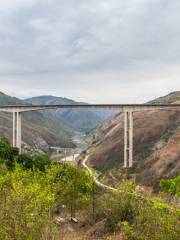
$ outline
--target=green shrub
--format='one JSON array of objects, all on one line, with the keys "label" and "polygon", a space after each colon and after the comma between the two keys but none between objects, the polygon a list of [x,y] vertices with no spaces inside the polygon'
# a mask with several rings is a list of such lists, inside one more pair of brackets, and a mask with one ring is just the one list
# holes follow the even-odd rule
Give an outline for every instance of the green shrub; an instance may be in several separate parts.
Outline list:
[{"label": "green shrub", "polygon": [[19,152],[20,151],[16,148],[11,146],[9,142],[7,141],[9,140],[4,139],[0,139],[0,163],[4,163],[9,169],[13,169],[15,164],[16,158],[18,156]]},{"label": "green shrub", "polygon": [[125,221],[129,222],[133,222],[134,217],[133,206],[135,200],[136,202],[136,197],[141,195],[141,189],[137,186],[133,180],[129,181],[125,180],[124,179],[118,187],[119,191],[115,192],[106,193],[101,197],[99,202],[100,210],[103,213],[107,220],[106,221],[106,226],[107,230],[113,232],[119,229],[120,229],[121,225],[120,223]]},{"label": "green shrub", "polygon": [[180,235],[179,222],[175,209],[171,208],[168,204],[161,199],[159,198],[149,198],[151,199],[142,200],[135,204],[134,209],[135,216],[134,219],[133,224],[130,224],[131,230],[130,232],[133,232],[132,236],[130,239],[128,228],[124,228],[125,232],[126,239],[131,240],[152,240],[150,239],[157,240],[178,240]]},{"label": "green shrub", "polygon": [[[86,205],[89,201],[92,188],[92,180],[85,171],[77,168],[77,167],[66,164],[59,164],[51,165],[44,171],[28,169],[21,164],[16,164],[13,171],[8,170],[5,164],[0,165],[0,239],[7,240],[15,239],[20,240],[33,240],[56,239],[57,232],[57,228],[53,220],[53,214],[55,206],[64,204],[72,211]],[[26,161],[27,157],[25,157]]]},{"label": "green shrub", "polygon": [[13,170],[16,162],[22,165],[24,168],[29,169],[44,171],[51,163],[51,161],[47,155],[41,154],[31,156],[27,154],[19,154],[19,150],[16,148],[11,146],[9,142],[5,139],[1,139],[0,142],[0,164],[4,164],[9,168],[7,169]]},{"label": "green shrub", "polygon": [[52,220],[50,213],[55,200],[54,194],[51,188],[51,182],[48,180],[46,175],[38,172],[36,173],[22,169],[22,167],[17,165],[13,172],[8,172],[0,177],[0,239],[8,240],[13,239],[24,240],[45,239],[48,235],[52,234],[52,230],[56,230]]},{"label": "green shrub", "polygon": [[172,179],[162,179],[160,182],[160,184],[161,190],[169,194],[172,194],[177,196],[180,197],[180,176],[179,174],[176,178]]},{"label": "green shrub", "polygon": [[16,160],[17,163],[21,164],[24,168],[29,169],[36,170],[45,171],[45,169],[51,165],[51,161],[48,156],[43,154],[39,154],[34,156],[31,156],[27,154],[22,154],[18,156]]},{"label": "green shrub", "polygon": [[85,206],[90,202],[91,192],[92,194],[93,183],[92,179],[87,173],[85,170],[76,167],[76,166],[68,164],[61,164],[60,166],[59,164],[59,169],[57,175],[56,180],[58,183],[59,189],[63,189],[59,195],[59,201],[64,204],[70,209],[71,213],[71,215],[75,215],[75,210]]},{"label": "green shrub", "polygon": [[124,239],[129,240],[178,240],[180,235],[179,221],[179,217],[177,209],[173,205],[169,205],[166,201],[159,197],[149,197],[145,196],[141,188],[132,181],[122,181],[118,189],[120,191],[107,193],[102,197],[100,199],[99,209],[103,214],[103,218],[106,218],[106,230],[111,232],[118,231],[123,231],[124,235]]}]

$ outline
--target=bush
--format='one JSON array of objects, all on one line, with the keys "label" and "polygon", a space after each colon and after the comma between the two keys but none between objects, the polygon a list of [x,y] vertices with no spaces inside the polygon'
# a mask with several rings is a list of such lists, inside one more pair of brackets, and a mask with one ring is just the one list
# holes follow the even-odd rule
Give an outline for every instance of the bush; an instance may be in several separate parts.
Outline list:
[{"label": "bush", "polygon": [[27,239],[31,240],[38,239],[46,239],[47,235],[52,235],[52,230],[55,229],[50,212],[55,200],[54,194],[51,187],[51,181],[48,180],[47,175],[38,172],[34,173],[31,171],[23,170],[21,166],[16,165],[14,172],[8,172],[0,177],[0,239],[10,240],[11,239],[25,240]]},{"label": "bush", "polygon": [[136,185],[134,181],[131,181],[123,180],[119,186],[118,187],[119,191],[115,192],[111,192],[107,193],[100,197],[99,202],[99,206],[102,216],[102,211],[105,218],[106,216],[106,227],[107,231],[109,231],[113,232],[117,230],[121,227],[120,223],[125,221],[129,222],[133,222],[134,216],[133,202],[136,201],[136,197],[141,194],[141,189]]},{"label": "bush", "polygon": [[9,170],[13,170],[16,162],[22,165],[24,168],[29,169],[44,171],[51,163],[51,161],[47,155],[41,154],[31,156],[27,154],[19,154],[19,150],[16,148],[11,146],[9,142],[5,139],[1,139],[0,142],[0,164],[5,164],[8,168]]},{"label": "bush", "polygon": [[177,209],[170,205],[165,202],[162,198],[158,197],[149,197],[145,196],[141,188],[132,181],[122,181],[119,187],[117,192],[106,193],[103,197],[100,198],[100,209],[101,213],[103,212],[106,222],[105,226],[107,231],[124,231],[124,239],[131,240],[178,240],[180,235],[179,220],[178,213]]},{"label": "bush", "polygon": [[85,170],[76,167],[76,166],[68,164],[60,164],[58,170],[56,180],[58,183],[59,189],[63,189],[59,195],[59,201],[63,204],[67,205],[67,206],[71,212],[71,215],[74,216],[77,209],[79,209],[87,205],[90,201],[91,193],[92,193],[93,181],[91,177],[89,176]]},{"label": "bush", "polygon": [[36,170],[45,171],[45,169],[51,165],[51,161],[48,156],[43,154],[39,154],[34,156],[31,156],[27,154],[22,154],[18,156],[16,160],[17,162],[17,163],[21,164],[24,168],[29,169]]},{"label": "bush", "polygon": [[134,206],[134,220],[132,224],[128,223],[129,228],[127,225],[123,228],[125,233],[125,239],[132,240],[149,240],[153,239],[154,240],[178,240],[180,235],[179,222],[175,209],[171,208],[166,202],[159,198],[151,198],[136,202]]},{"label": "bush", "polygon": [[19,152],[20,151],[16,148],[11,146],[9,142],[7,141],[9,140],[4,139],[0,139],[0,163],[4,163],[11,171],[13,169],[15,164],[16,158],[18,156]]},{"label": "bush", "polygon": [[[57,229],[53,221],[53,214],[55,206],[64,204],[71,210],[71,214],[75,213],[76,209],[81,208],[89,203],[92,189],[92,179],[85,171],[71,165],[65,164],[53,164],[46,168],[45,171],[37,164],[40,170],[32,171],[31,160],[34,158],[21,155],[18,160],[22,164],[16,164],[13,171],[9,171],[5,164],[0,164],[0,239],[7,240],[13,239],[24,240],[32,240],[36,239],[40,240],[49,239],[56,239]],[[47,158],[43,158],[44,163],[46,163]],[[37,163],[42,158],[38,157]]]},{"label": "bush", "polygon": [[179,197],[180,197],[180,176],[179,174],[176,178],[172,179],[162,179],[160,182],[160,184],[161,190],[169,194],[175,195]]},{"label": "bush", "polygon": [[18,156],[16,161],[17,163],[22,165],[24,168],[29,169],[33,169],[33,165],[34,165],[33,161],[33,157],[27,154],[22,154]]}]

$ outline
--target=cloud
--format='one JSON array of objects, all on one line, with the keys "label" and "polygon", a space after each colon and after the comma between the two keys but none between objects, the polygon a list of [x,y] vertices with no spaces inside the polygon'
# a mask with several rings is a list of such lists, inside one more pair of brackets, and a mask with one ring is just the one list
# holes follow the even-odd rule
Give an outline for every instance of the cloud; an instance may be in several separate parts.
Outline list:
[{"label": "cloud", "polygon": [[[160,95],[180,88],[179,72],[180,62],[180,29],[179,25],[180,19],[179,11],[180,7],[180,1],[154,0],[90,0],[23,0],[0,0],[0,87],[8,92],[24,97],[46,93],[67,96],[86,101],[127,101],[144,101],[159,93]],[[144,86],[143,95],[140,86]]]}]

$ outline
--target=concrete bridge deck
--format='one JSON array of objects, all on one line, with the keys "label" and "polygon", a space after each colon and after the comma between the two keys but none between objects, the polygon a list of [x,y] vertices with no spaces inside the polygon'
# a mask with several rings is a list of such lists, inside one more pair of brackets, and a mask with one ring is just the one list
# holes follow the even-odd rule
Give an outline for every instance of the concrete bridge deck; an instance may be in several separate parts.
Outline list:
[{"label": "concrete bridge deck", "polygon": [[162,110],[180,110],[180,104],[87,104],[65,105],[60,105],[62,104],[54,105],[27,105],[18,105],[0,106],[0,112],[9,112],[13,113],[13,146],[18,147],[21,153],[21,144],[22,140],[21,131],[21,116],[23,112],[27,112],[39,110],[56,109],[65,109],[69,108],[78,109],[85,109],[89,108],[94,109],[105,109],[116,110],[119,112],[124,112],[124,167],[132,167],[133,163],[133,112],[143,111]]},{"label": "concrete bridge deck", "polygon": [[133,111],[138,111],[157,110],[179,109],[178,110],[180,109],[180,104],[82,104],[70,105],[58,104],[54,104],[52,105],[12,105],[0,106],[0,111],[9,112],[25,112],[32,111],[49,109],[74,108],[79,108],[84,109],[91,108],[98,109],[96,108],[103,109],[113,109],[121,111],[125,111],[129,110],[135,112]]}]

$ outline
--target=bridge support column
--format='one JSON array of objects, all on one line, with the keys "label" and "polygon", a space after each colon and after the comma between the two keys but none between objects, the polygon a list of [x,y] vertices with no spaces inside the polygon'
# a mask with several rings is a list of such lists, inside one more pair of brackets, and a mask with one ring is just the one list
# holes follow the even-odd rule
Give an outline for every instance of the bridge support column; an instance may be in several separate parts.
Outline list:
[{"label": "bridge support column", "polygon": [[15,112],[13,112],[13,147],[17,146],[16,145],[16,127],[17,113]]},{"label": "bridge support column", "polygon": [[130,167],[132,167],[133,163],[133,112],[131,111],[125,111],[124,114],[124,166],[125,168]]},{"label": "bridge support column", "polygon": [[21,144],[22,140],[21,137],[22,139],[21,134],[21,112],[13,112],[13,146],[19,148],[19,152],[21,153]]}]

